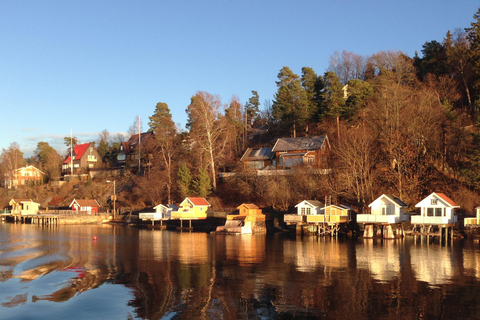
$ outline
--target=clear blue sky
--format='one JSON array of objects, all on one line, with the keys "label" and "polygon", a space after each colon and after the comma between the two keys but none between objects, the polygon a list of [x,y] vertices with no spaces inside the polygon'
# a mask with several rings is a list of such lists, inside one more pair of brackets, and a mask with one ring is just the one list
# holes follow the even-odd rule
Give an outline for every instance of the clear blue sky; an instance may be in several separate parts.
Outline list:
[{"label": "clear blue sky", "polygon": [[448,30],[469,27],[480,3],[472,0],[372,1],[188,1],[134,0],[128,1],[2,0],[0,4],[0,101],[1,121],[0,148],[6,148],[16,141],[26,156],[32,156],[38,142],[46,141],[62,154],[67,152],[62,139],[72,131],[82,143],[97,140],[100,131],[107,129],[112,135],[127,131],[137,116],[141,116],[144,132],[148,129],[148,117],[153,114],[157,101],[169,104],[175,122],[184,127],[186,120],[185,110],[192,96],[199,90],[219,95],[226,104],[236,95],[243,104],[251,95],[251,89],[259,92],[261,102],[272,99],[276,89],[277,74],[283,66],[288,66],[299,75],[303,66],[311,67],[322,76],[333,53],[345,50],[366,56],[382,50],[400,50],[411,56],[420,52],[425,41],[441,41]]}]

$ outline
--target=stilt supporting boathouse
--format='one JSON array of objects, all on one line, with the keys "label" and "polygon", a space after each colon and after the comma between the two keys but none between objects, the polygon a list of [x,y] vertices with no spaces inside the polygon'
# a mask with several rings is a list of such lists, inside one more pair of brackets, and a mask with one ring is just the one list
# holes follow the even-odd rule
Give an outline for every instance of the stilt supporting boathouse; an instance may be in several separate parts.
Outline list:
[{"label": "stilt supporting boathouse", "polygon": [[454,224],[444,224],[440,225],[432,224],[414,224],[412,231],[412,235],[416,236],[420,235],[427,236],[428,239],[436,237],[439,237],[441,242],[448,243],[453,241]]},{"label": "stilt supporting boathouse", "polygon": [[391,239],[403,237],[405,236],[404,228],[402,223],[393,224],[383,223],[378,223],[374,224],[365,224],[364,229],[363,238],[378,238]]}]

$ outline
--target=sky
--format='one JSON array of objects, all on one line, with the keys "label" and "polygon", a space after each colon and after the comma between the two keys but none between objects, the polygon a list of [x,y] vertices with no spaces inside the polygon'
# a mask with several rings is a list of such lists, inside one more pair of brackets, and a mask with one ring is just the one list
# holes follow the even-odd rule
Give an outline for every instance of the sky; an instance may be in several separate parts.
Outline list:
[{"label": "sky", "polygon": [[328,68],[329,58],[336,52],[346,51],[368,56],[383,50],[400,50],[412,58],[416,51],[421,56],[422,44],[434,40],[441,42],[448,30],[469,27],[480,4],[477,0],[414,0],[393,1],[379,0],[322,1],[250,0],[237,1],[89,0],[76,1],[52,0],[2,0],[0,6],[0,148],[6,149],[14,142],[18,143],[25,157],[33,156],[38,142],[47,142],[62,154],[67,153],[63,138],[72,134],[82,143],[99,140],[99,133],[106,129],[112,137],[126,132],[140,115],[143,132],[149,129],[148,123],[158,102],[168,103],[174,121],[184,128],[187,118],[185,111],[193,95],[199,90],[220,96],[226,105],[236,96],[243,105],[252,95],[252,89],[258,92],[262,106],[266,100],[272,100],[277,88],[275,83],[279,70],[286,65],[300,76],[302,66],[310,67],[321,76]]}]

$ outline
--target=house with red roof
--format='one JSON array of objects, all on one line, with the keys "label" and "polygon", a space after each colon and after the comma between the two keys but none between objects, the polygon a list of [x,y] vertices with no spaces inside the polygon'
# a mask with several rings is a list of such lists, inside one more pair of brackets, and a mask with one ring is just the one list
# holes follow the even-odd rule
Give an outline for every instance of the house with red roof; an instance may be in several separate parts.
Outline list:
[{"label": "house with red roof", "polygon": [[214,213],[208,210],[211,206],[204,197],[187,197],[181,202],[177,211],[171,211],[171,219],[205,219],[212,216]]},{"label": "house with red roof", "polygon": [[[75,146],[73,150],[72,157],[69,155],[65,160],[62,165],[62,174],[85,174],[91,169],[95,168],[100,167],[101,163],[100,157],[96,149],[92,143],[86,143],[84,144],[80,144]],[[71,169],[73,164],[73,170]]]},{"label": "house with red roof", "polygon": [[95,199],[74,199],[70,205],[69,206],[72,210],[77,211],[85,211],[89,214],[94,214],[98,213],[100,205],[98,203]]},{"label": "house with red roof", "polygon": [[461,207],[443,193],[437,193],[433,192],[433,193],[415,205],[415,207],[420,208],[420,215],[411,216],[411,223],[414,224],[445,225],[452,224],[457,222],[457,217],[455,213],[455,208]]}]

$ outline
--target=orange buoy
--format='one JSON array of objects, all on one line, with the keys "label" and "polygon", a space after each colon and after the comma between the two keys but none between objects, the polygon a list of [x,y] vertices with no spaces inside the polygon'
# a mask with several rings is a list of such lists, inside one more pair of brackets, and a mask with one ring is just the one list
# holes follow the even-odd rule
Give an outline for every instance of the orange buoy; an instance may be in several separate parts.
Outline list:
[{"label": "orange buoy", "polygon": [[97,240],[97,237],[95,236],[93,236],[93,240]]}]

